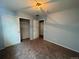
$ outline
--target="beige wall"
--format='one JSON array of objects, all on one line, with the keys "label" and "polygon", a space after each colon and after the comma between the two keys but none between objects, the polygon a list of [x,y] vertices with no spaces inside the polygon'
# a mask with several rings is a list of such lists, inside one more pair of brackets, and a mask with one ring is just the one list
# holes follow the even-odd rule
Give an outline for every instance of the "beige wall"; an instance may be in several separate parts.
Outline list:
[{"label": "beige wall", "polygon": [[39,21],[35,20],[33,22],[33,39],[35,39],[39,37]]},{"label": "beige wall", "polygon": [[[48,19],[45,24],[45,28],[44,32],[45,38],[46,40],[51,42],[62,46],[73,50],[79,52],[79,46],[78,48],[79,42],[79,9],[77,8],[72,8],[74,9],[69,9],[54,13],[50,15],[51,19],[48,18]],[[53,21],[54,19],[56,22],[56,23]]]},{"label": "beige wall", "polygon": [[1,22],[2,26],[1,24],[2,29],[1,27],[2,31],[2,38],[3,42],[0,43],[0,45],[4,45],[1,47],[3,48],[13,45],[20,43],[19,35],[18,31],[18,27],[17,23],[18,25],[18,20],[16,18],[16,12],[9,10],[5,8],[0,8],[0,10],[1,20],[0,18]]}]

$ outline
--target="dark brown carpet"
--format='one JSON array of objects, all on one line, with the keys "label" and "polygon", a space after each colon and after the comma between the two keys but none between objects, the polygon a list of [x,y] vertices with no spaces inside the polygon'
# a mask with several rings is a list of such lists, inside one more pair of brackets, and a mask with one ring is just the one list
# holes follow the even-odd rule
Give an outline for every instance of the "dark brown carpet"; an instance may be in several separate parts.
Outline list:
[{"label": "dark brown carpet", "polygon": [[75,52],[70,50],[57,45],[44,40],[41,38],[33,40],[25,40],[21,43],[14,46],[12,46],[2,50],[1,52],[0,50],[0,59],[79,59],[79,53]]}]

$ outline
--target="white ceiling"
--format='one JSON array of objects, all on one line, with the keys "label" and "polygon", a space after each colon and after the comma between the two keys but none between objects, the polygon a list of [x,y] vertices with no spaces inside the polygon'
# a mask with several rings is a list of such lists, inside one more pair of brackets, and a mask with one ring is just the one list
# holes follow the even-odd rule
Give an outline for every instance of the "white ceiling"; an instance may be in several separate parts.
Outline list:
[{"label": "white ceiling", "polygon": [[[14,10],[27,12],[26,13],[33,15],[36,14],[41,14],[40,11],[35,10],[32,8],[26,8],[32,5],[27,2],[30,1],[36,1],[34,0],[0,0],[0,3],[4,5],[8,8]],[[78,2],[77,4],[78,0],[43,0],[47,2],[47,1],[51,1],[52,2],[46,4],[50,6],[47,8],[48,14],[58,12],[65,9],[77,7],[78,5],[77,6]],[[39,0],[37,0],[37,1],[38,1]]]}]

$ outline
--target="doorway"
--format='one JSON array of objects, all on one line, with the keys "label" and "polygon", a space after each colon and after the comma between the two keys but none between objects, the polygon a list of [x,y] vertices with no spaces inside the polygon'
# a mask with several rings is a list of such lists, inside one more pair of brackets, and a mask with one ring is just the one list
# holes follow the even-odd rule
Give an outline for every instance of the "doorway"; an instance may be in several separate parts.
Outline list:
[{"label": "doorway", "polygon": [[31,20],[27,19],[20,18],[20,33],[21,41],[28,40],[30,39],[30,21]]},{"label": "doorway", "polygon": [[39,23],[39,37],[44,38],[44,20],[40,20]]}]

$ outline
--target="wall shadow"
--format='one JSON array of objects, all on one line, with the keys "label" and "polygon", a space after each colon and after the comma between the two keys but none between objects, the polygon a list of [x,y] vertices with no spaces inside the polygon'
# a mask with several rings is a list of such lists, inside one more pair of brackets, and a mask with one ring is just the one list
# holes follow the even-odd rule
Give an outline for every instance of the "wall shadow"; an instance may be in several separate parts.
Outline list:
[{"label": "wall shadow", "polygon": [[3,31],[1,18],[0,16],[0,49],[3,49],[4,47],[4,42],[3,35]]}]

